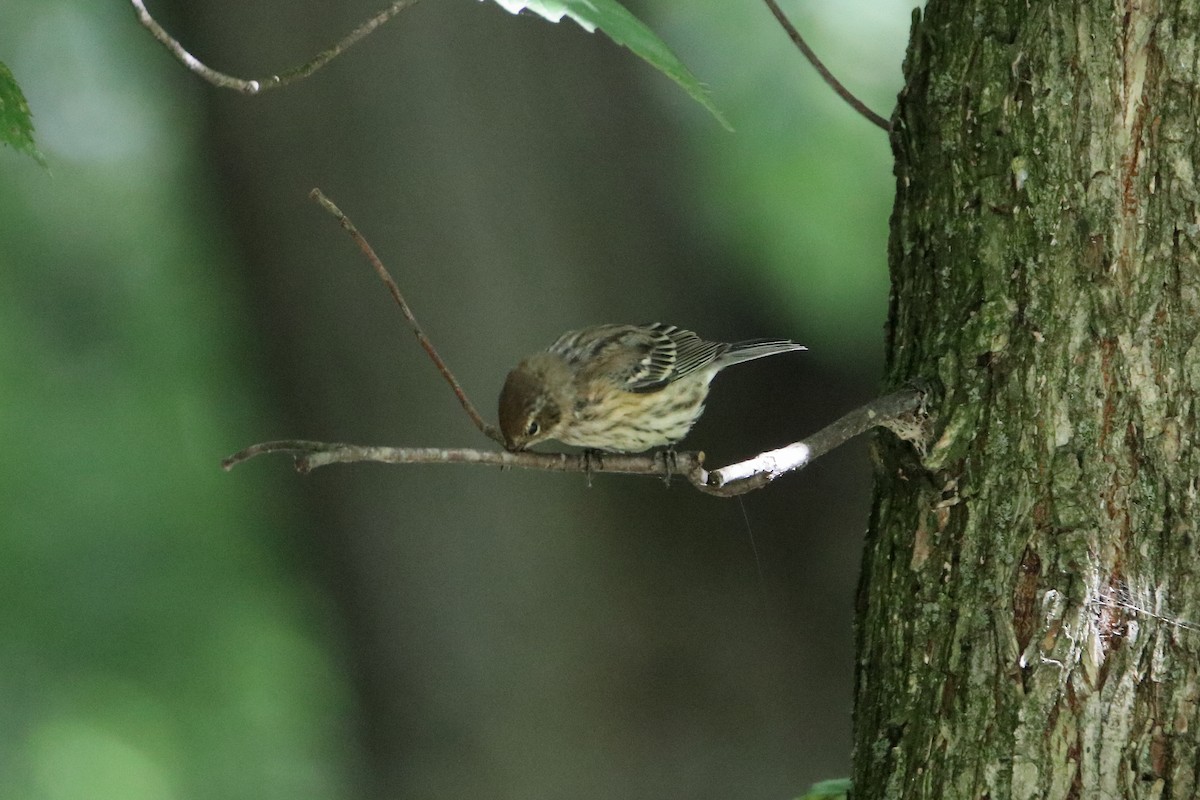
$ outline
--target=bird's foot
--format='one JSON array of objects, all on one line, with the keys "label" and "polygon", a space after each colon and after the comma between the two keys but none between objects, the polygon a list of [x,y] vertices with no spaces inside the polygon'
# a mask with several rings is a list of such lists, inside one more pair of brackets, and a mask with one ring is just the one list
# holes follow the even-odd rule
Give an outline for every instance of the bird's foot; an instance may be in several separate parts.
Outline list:
[{"label": "bird's foot", "polygon": [[603,469],[602,451],[595,449],[586,449],[583,451],[584,467],[584,471],[586,478],[586,486],[591,489],[594,471]]},{"label": "bird's foot", "polygon": [[677,454],[673,444],[658,453],[662,457],[663,465],[663,479],[665,484],[669,487],[672,479],[678,471]]}]

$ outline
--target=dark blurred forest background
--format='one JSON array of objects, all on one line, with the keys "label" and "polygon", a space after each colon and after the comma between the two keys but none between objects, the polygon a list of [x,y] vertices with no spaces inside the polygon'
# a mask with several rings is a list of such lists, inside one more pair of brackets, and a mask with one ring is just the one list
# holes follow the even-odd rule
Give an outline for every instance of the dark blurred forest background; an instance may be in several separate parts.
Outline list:
[{"label": "dark blurred forest background", "polygon": [[[304,438],[392,445],[489,446],[467,421],[362,256],[306,194],[319,185],[367,234],[466,389],[489,415],[507,369],[567,329],[602,322],[669,321],[717,339],[792,336],[811,352],[740,366],[717,379],[706,416],[685,443],[718,463],[802,438],[874,394],[880,369],[887,294],[886,243],[893,188],[888,140],[823,86],[759,2],[630,3],[707,85],[737,131],[729,134],[679,88],[605,37],[467,0],[419,3],[309,80],[253,99],[212,88],[185,72],[139,25],[123,0],[3,0],[0,53],[27,95],[49,170],[5,148],[0,160],[0,797],[57,800],[384,798],[788,798],[849,770],[853,598],[870,491],[868,447],[860,441],[738,503],[655,480],[499,471],[470,467],[339,466],[298,477],[285,457],[258,459],[225,475],[219,459],[256,440]],[[260,77],[303,62],[377,10],[380,0],[159,1],[149,8],[196,56],[233,75]],[[886,117],[899,89],[911,2],[859,0],[784,6],[837,75]]]}]

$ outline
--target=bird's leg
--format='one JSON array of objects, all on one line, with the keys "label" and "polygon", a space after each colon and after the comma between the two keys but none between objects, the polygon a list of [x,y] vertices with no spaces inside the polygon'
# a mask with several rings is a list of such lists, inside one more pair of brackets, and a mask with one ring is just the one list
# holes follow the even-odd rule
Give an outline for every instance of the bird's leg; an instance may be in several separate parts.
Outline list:
[{"label": "bird's leg", "polygon": [[594,469],[603,469],[602,456],[601,450],[589,448],[584,450],[583,454],[587,487],[591,489]]},{"label": "bird's leg", "polygon": [[672,479],[678,470],[677,461],[677,455],[674,443],[668,445],[666,449],[660,451],[663,461],[664,474],[663,479],[666,485],[669,487]]}]

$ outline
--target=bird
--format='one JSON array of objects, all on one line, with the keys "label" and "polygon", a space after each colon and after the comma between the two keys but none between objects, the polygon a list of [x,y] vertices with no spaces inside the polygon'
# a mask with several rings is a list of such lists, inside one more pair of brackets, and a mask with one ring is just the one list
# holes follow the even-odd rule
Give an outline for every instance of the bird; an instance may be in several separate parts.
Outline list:
[{"label": "bird", "polygon": [[499,398],[499,424],[506,449],[516,452],[548,439],[590,450],[631,454],[661,446],[672,447],[688,433],[703,412],[711,380],[724,368],[746,361],[807,348],[789,339],[758,339],[733,343],[706,341],[692,331],[661,323],[641,324],[605,324],[566,332],[545,350],[523,359],[507,376]]}]

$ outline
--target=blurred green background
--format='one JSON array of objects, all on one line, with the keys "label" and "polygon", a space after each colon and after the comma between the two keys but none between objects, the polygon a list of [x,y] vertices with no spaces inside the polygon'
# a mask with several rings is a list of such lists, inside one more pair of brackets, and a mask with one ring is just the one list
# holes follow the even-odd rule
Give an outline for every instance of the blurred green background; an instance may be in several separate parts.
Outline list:
[{"label": "blurred green background", "polygon": [[[149,37],[120,0],[3,0],[0,55],[25,90],[49,171],[5,148],[0,150],[0,797],[57,800],[200,798],[789,798],[815,780],[848,773],[853,591],[869,496],[867,447],[861,442],[738,503],[644,480],[444,468],[335,467],[301,478],[285,459],[255,461],[225,475],[219,458],[253,441],[295,437],[387,444],[484,446],[408,332],[382,287],[335,223],[305,198],[320,185],[371,239],[468,392],[489,412],[508,367],[569,328],[609,321],[670,321],[714,338],[795,337],[811,352],[742,366],[718,379],[707,415],[686,443],[717,463],[800,438],[871,396],[879,373],[887,289],[885,250],[892,185],[887,137],[845,108],[806,66],[760,3],[630,4],[708,85],[737,130],[728,134],[678,88],[605,38],[465,0],[417,5],[307,82],[253,99],[215,90],[190,76]],[[225,71],[257,78],[305,60],[377,9],[370,1],[151,2],[151,9],[198,57]],[[885,116],[893,107],[911,8],[906,2],[864,1],[784,6],[838,76]]]}]

